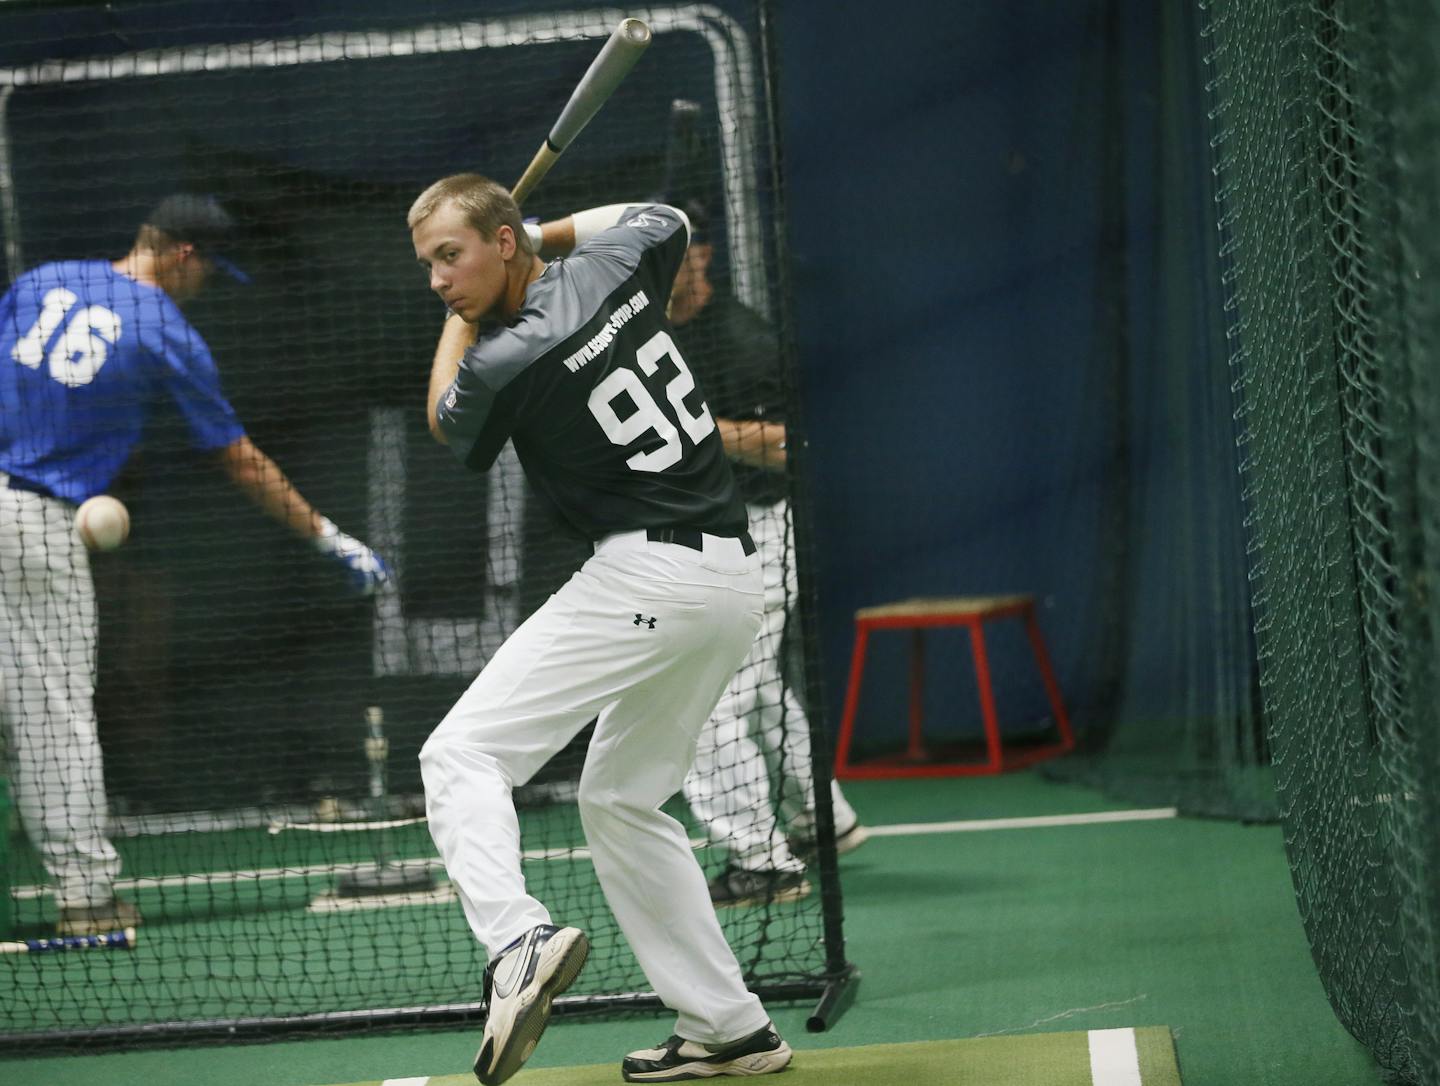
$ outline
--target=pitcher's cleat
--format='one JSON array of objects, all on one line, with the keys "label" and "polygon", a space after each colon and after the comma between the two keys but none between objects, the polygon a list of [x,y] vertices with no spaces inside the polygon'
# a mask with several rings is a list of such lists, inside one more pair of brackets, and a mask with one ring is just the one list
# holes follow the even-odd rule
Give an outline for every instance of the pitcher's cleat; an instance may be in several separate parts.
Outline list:
[{"label": "pitcher's cleat", "polygon": [[671,1082],[723,1076],[753,1076],[781,1071],[791,1062],[793,1051],[768,1023],[764,1028],[744,1038],[724,1045],[708,1046],[673,1036],[656,1048],[631,1053],[622,1061],[622,1078],[628,1082]]},{"label": "pitcher's cleat", "polygon": [[473,1068],[483,1086],[497,1086],[511,1077],[531,1055],[548,1023],[553,999],[568,988],[580,973],[588,954],[588,939],[579,929],[540,924],[515,941],[487,969],[488,1011],[482,1043]]},{"label": "pitcher's cleat", "polygon": [[98,935],[140,926],[142,922],[140,911],[133,903],[118,897],[99,905],[62,907],[59,911],[55,927],[58,936],[77,936]]},{"label": "pitcher's cleat", "polygon": [[812,891],[803,870],[796,872],[777,870],[750,871],[730,863],[722,873],[709,882],[708,889],[712,904],[717,908],[723,908],[778,904],[802,900]]},{"label": "pitcher's cleat", "polygon": [[[836,856],[844,855],[853,851],[865,843],[870,838],[870,831],[857,818],[849,827],[836,833]],[[792,852],[796,857],[809,864],[815,861],[817,845],[812,829],[789,835],[788,843]]]}]

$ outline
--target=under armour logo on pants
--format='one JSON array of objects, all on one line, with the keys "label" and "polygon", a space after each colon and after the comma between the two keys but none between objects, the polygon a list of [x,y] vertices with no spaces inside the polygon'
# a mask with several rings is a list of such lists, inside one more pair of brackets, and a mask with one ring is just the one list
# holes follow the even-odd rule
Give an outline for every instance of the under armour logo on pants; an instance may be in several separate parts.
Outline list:
[{"label": "under armour logo on pants", "polygon": [[639,626],[643,624],[648,624],[648,629],[655,629],[657,618],[655,617],[646,618],[641,613],[635,613],[634,625]]}]

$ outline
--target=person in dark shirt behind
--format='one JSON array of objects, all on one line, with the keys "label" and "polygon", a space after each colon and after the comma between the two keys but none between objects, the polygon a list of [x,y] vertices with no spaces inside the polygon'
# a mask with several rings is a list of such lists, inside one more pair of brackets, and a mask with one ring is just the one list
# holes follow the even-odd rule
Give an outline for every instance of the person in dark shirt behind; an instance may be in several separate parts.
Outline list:
[{"label": "person in dark shirt behind", "polygon": [[[696,760],[683,788],[686,799],[714,846],[730,853],[727,868],[708,885],[717,908],[798,900],[810,892],[804,862],[814,847],[814,792],[808,721],[804,708],[785,677],[783,647],[789,602],[797,593],[795,555],[787,503],[785,393],[778,340],[764,320],[709,277],[714,254],[705,207],[691,200],[683,205],[692,225],[692,241],[674,281],[669,312],[676,342],[700,384],[736,476],[765,574],[765,616],[757,638],[701,734]],[[831,784],[838,851],[849,852],[866,840],[867,832],[835,782]],[[772,774],[781,781],[778,799],[772,793]]]}]

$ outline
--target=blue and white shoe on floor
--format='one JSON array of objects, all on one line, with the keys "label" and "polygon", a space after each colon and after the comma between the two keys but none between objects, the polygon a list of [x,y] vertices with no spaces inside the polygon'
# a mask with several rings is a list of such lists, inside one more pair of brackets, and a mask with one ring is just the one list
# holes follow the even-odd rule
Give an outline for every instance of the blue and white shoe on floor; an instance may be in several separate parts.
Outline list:
[{"label": "blue and white shoe on floor", "polygon": [[489,1007],[482,1042],[473,1069],[483,1086],[497,1086],[511,1077],[531,1055],[548,1023],[553,999],[568,988],[580,973],[588,954],[588,939],[578,928],[538,925],[510,945],[487,969]]}]

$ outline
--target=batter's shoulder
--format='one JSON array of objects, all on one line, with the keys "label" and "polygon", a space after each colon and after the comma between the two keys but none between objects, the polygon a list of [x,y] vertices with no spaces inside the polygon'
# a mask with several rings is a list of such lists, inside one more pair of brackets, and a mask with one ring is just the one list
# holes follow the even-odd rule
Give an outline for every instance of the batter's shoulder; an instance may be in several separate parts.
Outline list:
[{"label": "batter's shoulder", "polygon": [[576,249],[574,256],[616,257],[636,261],[646,251],[673,243],[683,251],[689,240],[689,222],[683,212],[668,205],[643,203],[628,206],[614,225],[591,238]]},{"label": "batter's shoulder", "polygon": [[585,319],[580,310],[580,300],[564,288],[558,269],[552,265],[541,279],[532,284],[525,304],[513,323],[485,331],[465,354],[465,366],[495,391],[502,389],[561,344]]}]

